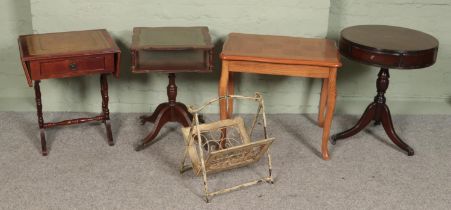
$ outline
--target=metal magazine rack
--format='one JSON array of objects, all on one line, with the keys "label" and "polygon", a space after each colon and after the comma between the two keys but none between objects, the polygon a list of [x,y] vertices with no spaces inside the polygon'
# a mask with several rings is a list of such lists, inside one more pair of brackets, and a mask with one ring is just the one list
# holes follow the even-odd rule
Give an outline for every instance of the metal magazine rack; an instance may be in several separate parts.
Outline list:
[{"label": "metal magazine rack", "polygon": [[[193,114],[193,122],[190,127],[182,128],[182,132],[185,140],[185,151],[180,170],[181,174],[192,167],[194,173],[198,176],[202,175],[203,179],[206,203],[209,199],[212,196],[263,182],[273,183],[271,161],[269,147],[275,139],[267,136],[266,120],[263,97],[257,92],[254,97],[248,97],[236,95],[232,95],[216,98],[197,108],[189,107],[189,112]],[[199,121],[199,113],[208,106],[221,100],[228,100],[231,99],[244,99],[253,101],[258,103],[258,107],[257,112],[250,127],[246,129],[243,118],[237,117],[230,119],[221,120],[214,122],[201,124]],[[212,192],[208,192],[207,175],[210,174],[244,166],[257,162],[266,152],[269,175],[252,181],[231,187]],[[257,124],[262,125],[264,135],[263,139],[255,140],[250,139]],[[188,156],[191,161],[191,165],[185,165],[185,161]],[[257,123],[260,117],[263,123]]]}]

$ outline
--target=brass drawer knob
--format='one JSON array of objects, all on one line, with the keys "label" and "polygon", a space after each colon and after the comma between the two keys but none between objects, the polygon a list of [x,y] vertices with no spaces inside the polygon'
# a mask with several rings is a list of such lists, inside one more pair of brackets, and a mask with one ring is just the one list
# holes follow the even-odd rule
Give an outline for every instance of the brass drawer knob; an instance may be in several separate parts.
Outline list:
[{"label": "brass drawer knob", "polygon": [[70,63],[69,65],[69,69],[72,70],[77,70],[77,64],[75,63]]}]

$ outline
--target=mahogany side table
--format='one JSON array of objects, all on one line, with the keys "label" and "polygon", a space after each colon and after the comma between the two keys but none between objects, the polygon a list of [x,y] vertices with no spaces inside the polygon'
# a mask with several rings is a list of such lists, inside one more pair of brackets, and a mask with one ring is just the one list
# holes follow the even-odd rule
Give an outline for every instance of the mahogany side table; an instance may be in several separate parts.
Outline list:
[{"label": "mahogany side table", "polygon": [[[19,36],[18,40],[20,56],[27,81],[30,88],[34,80],[34,85],[38,119],[42,149],[42,153],[45,157],[48,153],[46,144],[45,129],[57,126],[69,125],[95,121],[100,121],[105,124],[108,141],[110,146],[114,145],[111,129],[108,105],[108,91],[107,74],[113,74],[118,78],[119,72],[120,50],[111,37],[105,29],[93,30],[41,34],[23,35]],[[84,76],[93,74],[100,74],[100,78],[102,101],[102,113],[96,117],[86,118],[72,119],[59,122],[52,122],[44,123],[42,108],[42,104],[40,86],[40,81],[44,79],[73,77]]]},{"label": "mahogany side table", "polygon": [[[324,39],[304,38],[296,37],[231,33],[224,44],[223,50],[221,54],[222,62],[222,71],[219,86],[219,96],[234,95],[234,85],[233,76],[235,72],[247,73],[277,75],[316,78],[322,79],[322,87],[320,97],[318,120],[319,127],[323,127],[322,143],[321,150],[323,159],[329,159],[328,142],[335,104],[336,94],[336,78],[337,70],[341,65],[338,51],[333,41]],[[233,110],[233,100],[229,99],[228,101],[220,100],[220,118],[225,119],[231,117]]]},{"label": "mahogany side table", "polygon": [[155,123],[153,129],[138,145],[134,150],[139,151],[147,147],[152,140],[157,136],[161,128],[168,122],[177,122],[188,128],[190,124],[193,116],[188,112],[187,107],[182,103],[176,101],[177,91],[177,87],[175,83],[175,73],[182,72],[211,72],[213,68],[212,62],[213,46],[209,32],[208,27],[136,27],[133,31],[132,45],[131,49],[132,57],[132,73],[138,73],[161,72],[168,73],[169,83],[167,87],[168,102],[158,105],[152,115],[139,117],[143,125],[147,122]]},{"label": "mahogany side table", "polygon": [[406,151],[408,156],[414,155],[414,150],[402,140],[396,133],[393,127],[390,111],[386,103],[386,99],[384,95],[389,85],[389,68],[400,69],[415,69],[424,68],[433,65],[436,59],[439,44],[437,39],[430,35],[419,31],[406,28],[383,25],[360,25],[346,28],[342,30],[339,43],[339,47],[341,54],[350,59],[373,66],[381,67],[376,83],[377,93],[372,103],[368,106],[358,122],[352,128],[332,136],[331,143],[334,144],[338,140],[350,137],[356,134],[366,127],[373,120],[377,126],[381,123],[390,140],[403,150]]}]

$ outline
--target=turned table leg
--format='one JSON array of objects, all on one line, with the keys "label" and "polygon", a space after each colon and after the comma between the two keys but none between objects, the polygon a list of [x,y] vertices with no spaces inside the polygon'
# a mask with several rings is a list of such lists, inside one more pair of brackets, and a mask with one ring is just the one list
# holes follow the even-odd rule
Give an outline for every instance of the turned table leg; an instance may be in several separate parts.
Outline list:
[{"label": "turned table leg", "polygon": [[356,134],[362,130],[374,119],[376,125],[381,124],[392,142],[405,151],[410,156],[414,155],[414,151],[411,147],[401,140],[401,139],[396,133],[394,129],[389,109],[386,103],[385,93],[388,87],[389,83],[389,70],[386,68],[381,68],[378,77],[376,84],[377,90],[377,94],[374,99],[374,101],[369,105],[356,125],[349,129],[337,134],[333,135],[330,140],[332,144],[335,144],[337,140],[338,140],[350,137]]},{"label": "turned table leg", "polygon": [[108,103],[109,98],[108,95],[108,90],[107,75],[103,73],[100,77],[100,81],[102,100],[102,111],[101,115],[93,117],[87,118],[81,118],[65,120],[60,122],[52,122],[44,123],[42,108],[42,103],[40,87],[40,80],[35,80],[34,91],[35,89],[35,96],[37,111],[38,120],[40,131],[41,145],[42,149],[42,153],[44,156],[48,155],[48,151],[46,143],[45,129],[53,127],[60,126],[70,125],[84,123],[95,121],[101,121],[105,124],[108,141],[109,145],[114,145],[112,134],[109,114]]},{"label": "turned table leg", "polygon": [[36,80],[34,85],[35,95],[35,96],[37,111],[38,122],[40,130],[41,145],[42,149],[42,154],[43,156],[47,156],[48,154],[48,152],[46,144],[45,132],[43,115],[42,110],[42,103],[40,87],[40,80]]},{"label": "turned table leg", "polygon": [[100,79],[101,88],[102,102],[102,113],[104,117],[105,120],[102,122],[105,124],[107,137],[109,146],[113,146],[114,144],[111,128],[109,113],[108,103],[109,99],[108,92],[108,88],[107,75],[105,74],[101,74]]}]

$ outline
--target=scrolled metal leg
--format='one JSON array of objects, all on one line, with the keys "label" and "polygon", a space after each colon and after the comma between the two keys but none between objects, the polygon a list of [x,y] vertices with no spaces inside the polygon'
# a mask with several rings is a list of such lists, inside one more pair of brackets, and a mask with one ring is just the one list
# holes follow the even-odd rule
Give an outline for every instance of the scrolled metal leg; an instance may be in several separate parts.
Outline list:
[{"label": "scrolled metal leg", "polygon": [[270,180],[269,183],[271,184],[275,183],[274,182],[272,175],[272,161],[271,156],[269,151],[270,151],[269,147],[267,151],[268,164],[269,180]]},{"label": "scrolled metal leg", "polygon": [[180,174],[181,174],[193,168],[192,167],[192,166],[189,165],[185,165],[185,162],[188,155],[188,149],[189,148],[185,147],[184,155],[183,159],[181,163],[180,172],[179,170]]}]

